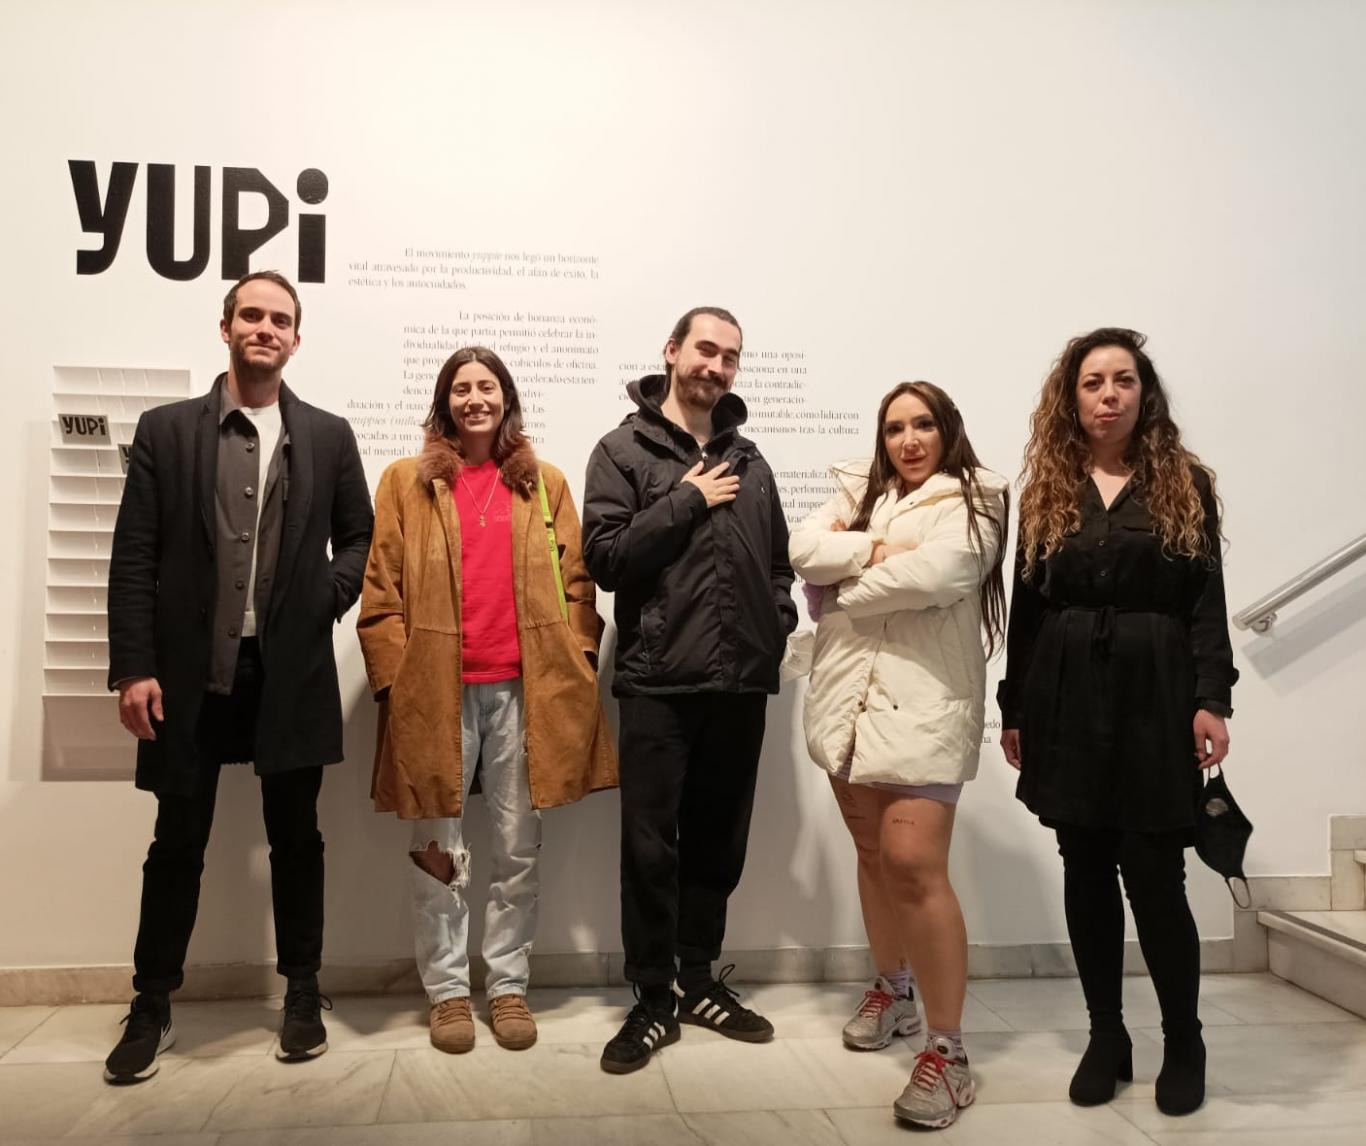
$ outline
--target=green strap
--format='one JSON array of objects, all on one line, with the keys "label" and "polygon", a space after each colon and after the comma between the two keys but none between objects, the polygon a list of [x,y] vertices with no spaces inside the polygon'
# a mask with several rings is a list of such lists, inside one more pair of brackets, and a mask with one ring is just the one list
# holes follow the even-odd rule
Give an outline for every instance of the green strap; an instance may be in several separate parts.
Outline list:
[{"label": "green strap", "polygon": [[543,519],[546,529],[562,618],[568,621],[568,610],[557,540],[547,494],[543,479],[538,473],[538,490]]}]

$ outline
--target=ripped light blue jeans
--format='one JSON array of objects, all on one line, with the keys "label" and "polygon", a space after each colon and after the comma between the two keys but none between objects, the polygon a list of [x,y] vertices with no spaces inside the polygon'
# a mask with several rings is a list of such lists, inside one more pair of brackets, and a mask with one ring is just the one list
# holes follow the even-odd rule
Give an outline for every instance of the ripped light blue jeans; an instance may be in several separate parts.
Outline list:
[{"label": "ripped light blue jeans", "polygon": [[[539,898],[538,862],[541,845],[541,815],[531,804],[524,733],[522,680],[462,685],[462,807],[468,807],[476,761],[481,761],[481,784],[490,823],[491,880],[486,909],[483,954],[487,967],[486,992],[489,997],[526,993]],[[461,817],[414,821],[409,852],[422,853],[433,843],[453,859],[454,876],[447,886],[412,861],[410,865],[416,960],[430,1003],[470,995],[468,944],[470,853],[464,842]]]}]

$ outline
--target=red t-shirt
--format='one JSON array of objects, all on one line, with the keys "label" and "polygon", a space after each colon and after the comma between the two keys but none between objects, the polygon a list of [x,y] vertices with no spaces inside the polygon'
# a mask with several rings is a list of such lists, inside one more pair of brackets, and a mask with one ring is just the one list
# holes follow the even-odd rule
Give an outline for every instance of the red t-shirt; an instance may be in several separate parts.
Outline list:
[{"label": "red t-shirt", "polygon": [[462,680],[468,683],[492,683],[514,679],[522,675],[514,592],[511,529],[512,495],[492,459],[482,465],[466,468],[450,483],[461,526]]}]

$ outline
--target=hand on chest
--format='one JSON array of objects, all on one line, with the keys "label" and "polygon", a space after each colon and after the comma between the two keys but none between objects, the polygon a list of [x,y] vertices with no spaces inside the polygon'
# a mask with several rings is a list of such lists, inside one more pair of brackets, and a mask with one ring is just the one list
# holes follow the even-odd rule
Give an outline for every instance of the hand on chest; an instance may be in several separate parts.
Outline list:
[{"label": "hand on chest", "polygon": [[[705,454],[701,458],[704,473],[710,473],[723,464],[722,476],[734,476],[740,479],[739,490],[735,501],[715,507],[712,513],[754,503],[767,503],[770,496],[771,475],[765,463],[746,450],[740,449],[721,454]],[[696,463],[697,457],[688,462],[671,456],[668,460],[651,466],[642,473],[638,496],[640,507],[645,508],[679,488],[685,476]]]}]

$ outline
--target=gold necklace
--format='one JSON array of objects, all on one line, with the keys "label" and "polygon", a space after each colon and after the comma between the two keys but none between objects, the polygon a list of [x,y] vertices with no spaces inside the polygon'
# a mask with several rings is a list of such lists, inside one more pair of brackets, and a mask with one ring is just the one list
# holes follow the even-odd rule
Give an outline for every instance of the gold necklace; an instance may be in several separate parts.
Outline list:
[{"label": "gold necklace", "polygon": [[489,493],[482,508],[479,507],[472,489],[466,480],[462,469],[459,475],[459,480],[464,487],[471,501],[472,506],[479,515],[479,527],[486,527],[485,515],[490,505],[499,480],[499,475],[496,470],[490,486]]}]

